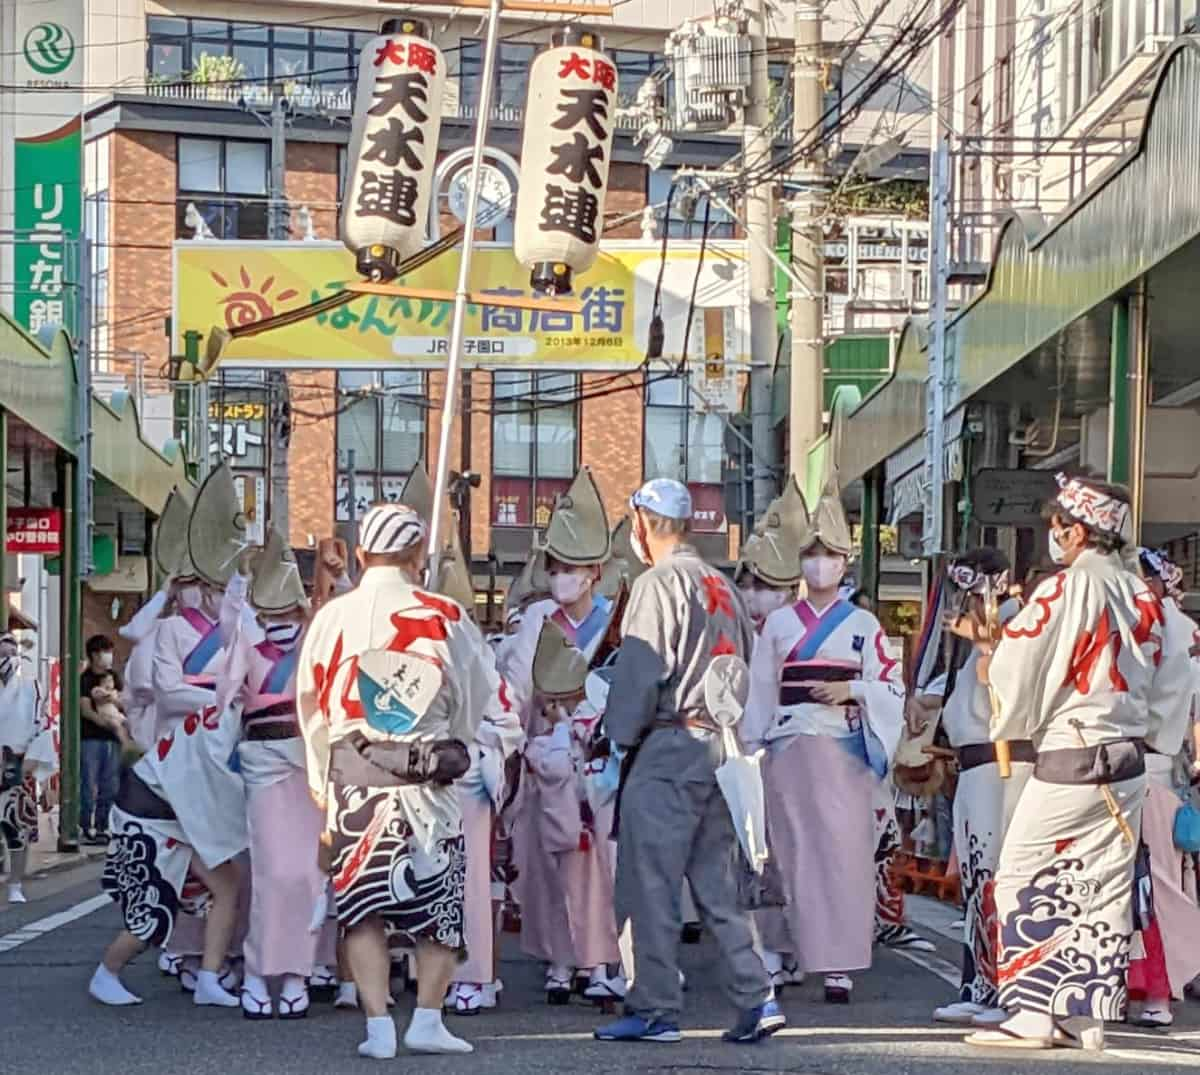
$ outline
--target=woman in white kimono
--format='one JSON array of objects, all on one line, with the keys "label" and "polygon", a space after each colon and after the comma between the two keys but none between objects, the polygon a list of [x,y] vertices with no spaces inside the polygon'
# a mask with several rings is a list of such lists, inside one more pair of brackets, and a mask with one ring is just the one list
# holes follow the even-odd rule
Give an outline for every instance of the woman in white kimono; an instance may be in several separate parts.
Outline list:
[{"label": "woman in white kimono", "polygon": [[[1172,825],[1181,802],[1175,780],[1184,756],[1184,741],[1189,738],[1194,725],[1195,691],[1198,684],[1194,675],[1192,684],[1193,698],[1186,716],[1181,709],[1175,709],[1173,725],[1164,724],[1146,754],[1147,793],[1142,815],[1141,841],[1149,851],[1152,914],[1148,928],[1143,928],[1135,938],[1133,958],[1144,961],[1135,1011],[1130,1011],[1130,1021],[1142,1026],[1161,1027],[1172,1023],[1171,999],[1183,999],[1184,987],[1200,973],[1200,908],[1193,893],[1184,889],[1184,854],[1174,844]],[[1162,602],[1166,645],[1191,649],[1196,644],[1197,626],[1180,608],[1182,570],[1162,552],[1145,548],[1138,549],[1142,574],[1150,588]],[[1134,990],[1131,988],[1131,1009],[1135,1008]]]},{"label": "woman in white kimono", "polygon": [[851,549],[851,536],[836,488],[824,493],[800,547],[808,598],[770,614],[756,642],[751,663],[751,694],[739,729],[748,750],[767,747],[763,768],[770,847],[778,862],[787,901],[777,927],[764,932],[764,946],[793,956],[799,972],[824,972],[826,1001],[848,1003],[853,985],[848,972],[870,967],[875,905],[875,835],[873,808],[877,782],[885,775],[898,742],[903,716],[903,689],[897,663],[888,657],[882,628],[873,614],[837,597]]},{"label": "woman in white kimono", "polygon": [[1103,1020],[1120,1019],[1125,1013],[1135,856],[1146,789],[1144,746],[1158,747],[1160,733],[1185,725],[1193,678],[1187,648],[1168,645],[1162,602],[1119,557],[1130,532],[1129,494],[1120,487],[1059,475],[1060,492],[1047,506],[1050,556],[1065,569],[1039,584],[1027,605],[1007,624],[992,656],[979,658],[978,671],[994,688],[1000,713],[991,728],[992,740],[1032,740],[1037,752],[1035,770],[1021,794],[1006,834],[995,879],[996,916],[999,924],[998,1001],[1011,1017],[994,1029],[977,1031],[966,1040],[979,1046],[1041,1049],[1063,1044],[1103,1045]]},{"label": "woman in white kimono", "polygon": [[236,925],[240,872],[235,860],[248,846],[244,784],[231,765],[240,733],[241,708],[232,697],[237,687],[224,676],[227,661],[218,620],[224,589],[245,546],[245,521],[228,466],[215,469],[198,495],[189,524],[189,566],[184,567],[175,592],[176,613],[161,621],[156,631],[152,675],[160,733],[155,746],[125,773],[114,805],[102,886],[121,907],[125,927],[107,949],[88,990],[101,1003],[124,1007],[142,1002],[119,981],[120,970],[148,945],[167,945],[180,910],[205,913],[204,952],[194,991],[194,1004],[238,1007],[238,998],[227,992],[218,978]]},{"label": "woman in white kimono", "polygon": [[35,676],[22,673],[18,642],[10,632],[4,632],[0,637],[0,841],[8,857],[7,899],[10,904],[26,903],[23,885],[29,845],[37,839],[38,818],[36,796],[37,780],[52,777],[58,768],[53,732],[46,720],[42,695]]},{"label": "woman in white kimono", "polygon": [[957,751],[959,773],[953,807],[955,851],[959,865],[964,913],[962,976],[958,1001],[935,1009],[934,1020],[947,1023],[998,1022],[1007,1016],[998,1006],[995,896],[995,874],[1005,833],[1022,789],[1033,770],[1034,750],[1029,740],[1010,743],[1011,774],[1002,779],[990,733],[993,709],[987,684],[980,682],[976,670],[980,652],[975,643],[989,641],[988,604],[994,600],[997,626],[1010,620],[1019,610],[1019,603],[1007,597],[1008,559],[996,549],[982,547],[955,558],[948,567],[949,582],[956,596],[945,623],[959,647],[969,647],[965,661],[950,674],[941,720],[951,747]]},{"label": "woman in white kimono", "polygon": [[[547,755],[540,740],[550,732],[534,694],[533,671],[535,653],[545,622],[553,622],[589,662],[604,639],[614,609],[612,601],[597,592],[602,570],[611,553],[611,538],[601,496],[589,470],[584,466],[554,508],[540,553],[551,597],[528,605],[516,634],[499,654],[500,672],[513,691],[527,737],[526,755],[516,802],[509,810],[517,875],[514,886],[521,909],[521,941],[524,952],[546,963],[545,989],[548,1003],[563,1004],[569,999],[577,970],[589,978],[586,988],[607,980],[607,972],[601,964],[578,964],[559,883],[558,853],[566,851],[554,803],[562,802],[550,788],[556,783],[541,766]],[[597,859],[604,851],[593,842],[583,854]],[[604,943],[581,945],[579,952],[605,949]],[[538,571],[534,570],[532,586],[538,586]]]}]

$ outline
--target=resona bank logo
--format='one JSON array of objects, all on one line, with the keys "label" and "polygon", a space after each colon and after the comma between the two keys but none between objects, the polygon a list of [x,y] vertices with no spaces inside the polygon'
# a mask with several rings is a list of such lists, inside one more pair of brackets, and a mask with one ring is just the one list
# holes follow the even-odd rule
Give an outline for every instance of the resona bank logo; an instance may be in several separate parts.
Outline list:
[{"label": "resona bank logo", "polygon": [[23,50],[26,61],[36,72],[45,75],[55,75],[65,71],[72,61],[76,50],[76,43],[70,31],[66,27],[54,22],[43,22],[31,28],[25,36]]}]

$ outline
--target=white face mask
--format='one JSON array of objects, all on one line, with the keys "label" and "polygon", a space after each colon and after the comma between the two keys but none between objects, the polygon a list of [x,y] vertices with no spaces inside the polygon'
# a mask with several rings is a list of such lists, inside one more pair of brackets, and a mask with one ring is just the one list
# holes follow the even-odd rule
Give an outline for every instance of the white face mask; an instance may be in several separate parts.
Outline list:
[{"label": "white face mask", "polygon": [[1049,532],[1048,539],[1048,548],[1050,559],[1057,565],[1061,565],[1065,563],[1066,557],[1066,551],[1060,542],[1057,535],[1057,531],[1052,528]]},{"label": "white face mask", "polygon": [[586,571],[572,571],[570,572],[559,572],[550,576],[550,587],[551,595],[558,604],[564,606],[573,604],[581,599],[590,589],[591,581],[591,573]]},{"label": "white face mask", "polygon": [[837,586],[845,573],[845,558],[837,555],[816,555],[805,557],[802,562],[802,568],[805,579],[809,587],[815,590],[828,590]]},{"label": "white face mask", "polygon": [[113,667],[113,662],[114,656],[112,651],[104,651],[97,654],[97,659],[100,669],[108,670]]},{"label": "white face mask", "polygon": [[198,584],[189,584],[179,589],[176,598],[178,604],[181,609],[198,609],[203,605],[204,595],[202,587]]},{"label": "white face mask", "polygon": [[760,589],[756,589],[750,592],[748,604],[752,615],[758,619],[763,620],[773,612],[783,607],[787,603],[789,595],[787,591]]}]

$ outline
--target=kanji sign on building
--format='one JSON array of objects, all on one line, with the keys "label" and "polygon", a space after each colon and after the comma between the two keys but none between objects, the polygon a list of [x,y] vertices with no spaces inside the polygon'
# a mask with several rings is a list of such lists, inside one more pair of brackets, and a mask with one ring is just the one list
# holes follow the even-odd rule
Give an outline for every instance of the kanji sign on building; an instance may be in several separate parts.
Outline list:
[{"label": "kanji sign on building", "polygon": [[374,279],[392,279],[403,259],[419,250],[424,240],[440,129],[446,65],[442,52],[424,36],[424,27],[411,19],[391,20],[383,34],[368,41],[360,60],[349,154],[351,169],[340,222],[341,239],[355,256],[359,274]]},{"label": "kanji sign on building", "polygon": [[58,509],[28,508],[9,508],[7,518],[6,552],[10,554],[58,555],[62,554],[62,512]]},{"label": "kanji sign on building", "polygon": [[568,29],[554,36],[554,45],[537,56],[530,70],[513,249],[518,261],[530,269],[532,286],[538,292],[561,295],[572,291],[572,275],[590,269],[599,251],[617,100],[616,66],[600,49],[597,35]]}]

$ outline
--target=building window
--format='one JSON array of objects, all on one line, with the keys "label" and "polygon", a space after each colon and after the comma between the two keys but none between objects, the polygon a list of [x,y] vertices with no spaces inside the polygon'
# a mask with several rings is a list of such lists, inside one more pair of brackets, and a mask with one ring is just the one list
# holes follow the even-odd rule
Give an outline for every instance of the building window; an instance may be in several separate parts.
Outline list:
[{"label": "building window", "polygon": [[660,477],[678,480],[687,485],[693,497],[693,529],[699,532],[718,532],[725,528],[723,481],[724,429],[720,415],[699,411],[695,397],[688,387],[688,374],[673,376],[656,372],[647,374],[645,396],[644,475],[647,480]]},{"label": "building window", "polygon": [[[523,113],[530,69],[540,46],[531,43],[501,42],[497,47],[492,104],[492,117],[504,120],[519,121]],[[478,39],[462,38],[460,52],[460,112],[468,118],[477,115],[481,94],[483,59],[483,42]]]},{"label": "building window", "polygon": [[633,104],[640,88],[647,78],[665,73],[665,61],[661,54],[641,50],[615,49],[612,54],[618,73],[618,104],[626,107]]},{"label": "building window", "polygon": [[154,16],[147,18],[147,72],[150,83],[185,80],[205,56],[230,57],[238,62],[238,77],[250,82],[295,81],[335,91],[351,88],[355,82],[359,52],[374,33],[329,27],[293,26],[206,19]]},{"label": "building window", "polygon": [[578,466],[578,382],[575,374],[496,372],[493,376],[492,467],[492,523],[496,526],[545,528],[557,497],[568,489]]},{"label": "building window", "polygon": [[180,137],[177,142],[178,177],[177,182],[177,238],[193,238],[195,230],[187,221],[187,205],[194,204],[216,239],[264,239],[268,237],[269,143],[265,142]]},{"label": "building window", "polygon": [[[672,199],[669,236],[675,238],[700,238],[704,232],[703,224],[707,198],[692,193],[693,187],[678,187]],[[657,212],[658,219],[662,218],[674,173],[669,169],[647,171],[648,179],[647,199],[650,205],[660,207]],[[736,221],[733,217],[714,203],[710,216],[709,239],[733,238],[735,234]]]},{"label": "building window", "polygon": [[426,422],[426,393],[425,376],[421,371],[347,372],[338,374],[338,411],[336,419],[337,464],[338,470],[336,517],[340,523],[350,519],[350,451],[354,452],[355,517],[360,519],[373,504],[383,501],[394,502],[398,500],[406,478],[424,457]]}]

